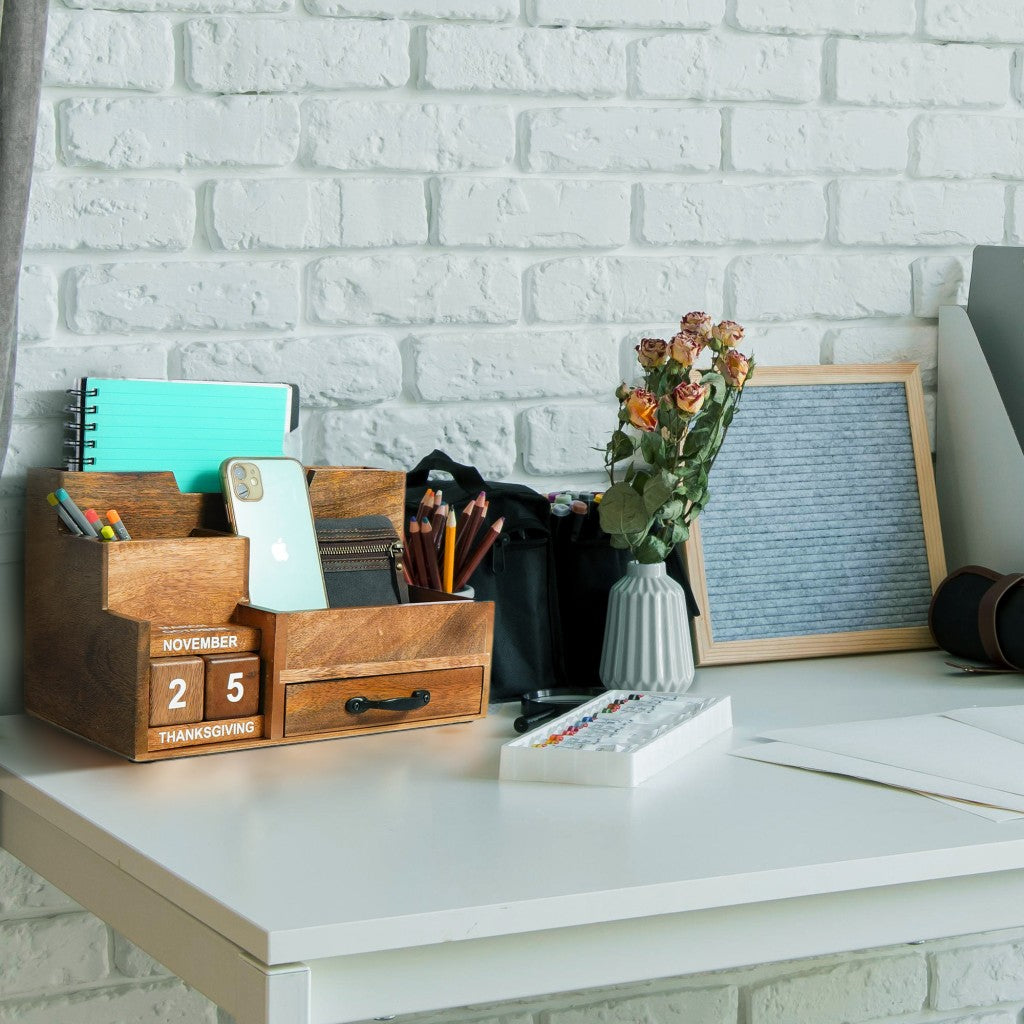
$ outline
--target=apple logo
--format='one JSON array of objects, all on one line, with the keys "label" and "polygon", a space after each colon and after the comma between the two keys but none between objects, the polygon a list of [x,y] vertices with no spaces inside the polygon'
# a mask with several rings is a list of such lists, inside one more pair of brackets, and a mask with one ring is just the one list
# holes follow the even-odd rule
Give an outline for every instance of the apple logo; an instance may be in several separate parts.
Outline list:
[{"label": "apple logo", "polygon": [[288,561],[289,555],[287,545],[283,538],[279,537],[271,546],[271,552],[274,559],[280,562]]}]

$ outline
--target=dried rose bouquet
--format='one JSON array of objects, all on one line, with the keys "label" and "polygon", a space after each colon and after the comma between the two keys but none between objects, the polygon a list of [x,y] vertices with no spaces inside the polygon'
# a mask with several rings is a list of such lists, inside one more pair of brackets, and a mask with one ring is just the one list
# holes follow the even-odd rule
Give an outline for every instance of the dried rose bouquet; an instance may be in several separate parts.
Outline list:
[{"label": "dried rose bouquet", "polygon": [[[638,359],[644,375],[641,387],[620,386],[616,393],[620,403],[617,426],[605,448],[605,465],[611,482],[599,506],[601,528],[610,535],[612,547],[628,549],[639,563],[662,563],[673,547],[689,537],[690,524],[709,502],[708,477],[735,413],[745,383],[754,373],[755,361],[735,348],[744,336],[744,327],[728,319],[713,325],[711,317],[703,312],[689,312],[681,321],[680,332],[668,341],[644,338],[637,347]],[[695,364],[706,348],[712,356],[709,368],[698,369]],[[616,468],[624,465],[624,477],[616,480]]]}]

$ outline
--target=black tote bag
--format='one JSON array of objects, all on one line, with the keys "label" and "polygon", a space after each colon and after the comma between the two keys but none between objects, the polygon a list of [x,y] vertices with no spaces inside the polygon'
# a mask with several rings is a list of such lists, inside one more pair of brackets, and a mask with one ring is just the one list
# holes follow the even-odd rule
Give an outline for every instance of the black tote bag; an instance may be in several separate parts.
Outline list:
[{"label": "black tote bag", "polygon": [[477,599],[495,601],[495,625],[491,685],[491,701],[513,700],[532,690],[565,687],[565,679],[548,498],[521,484],[485,481],[475,468],[460,464],[436,449],[407,474],[406,515],[414,515],[428,486],[428,477],[433,470],[450,474],[451,480],[434,481],[432,486],[443,490],[445,503],[459,512],[483,490],[489,500],[488,525],[504,516],[505,522],[501,535],[469,581]]}]

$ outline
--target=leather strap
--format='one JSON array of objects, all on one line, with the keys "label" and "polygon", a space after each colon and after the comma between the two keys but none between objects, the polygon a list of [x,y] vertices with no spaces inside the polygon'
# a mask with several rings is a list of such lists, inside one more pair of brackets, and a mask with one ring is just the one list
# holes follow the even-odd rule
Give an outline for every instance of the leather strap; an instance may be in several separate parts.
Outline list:
[{"label": "leather strap", "polygon": [[986,591],[979,605],[979,628],[980,638],[987,657],[995,664],[1019,671],[1024,670],[1024,666],[1016,666],[1005,657],[998,639],[997,630],[997,615],[999,603],[1007,593],[1024,581],[1024,573],[1014,573],[1002,576]]}]

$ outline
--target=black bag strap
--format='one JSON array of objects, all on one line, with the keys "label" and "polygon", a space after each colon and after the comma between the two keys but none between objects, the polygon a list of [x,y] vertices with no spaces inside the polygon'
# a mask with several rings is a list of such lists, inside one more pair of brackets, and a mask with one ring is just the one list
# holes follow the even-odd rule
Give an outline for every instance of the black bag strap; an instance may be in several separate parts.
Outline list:
[{"label": "black bag strap", "polygon": [[421,460],[414,468],[407,473],[406,479],[408,487],[426,486],[431,471],[435,470],[447,472],[465,491],[477,491],[486,489],[485,482],[476,468],[457,463],[443,451],[436,449]]}]

